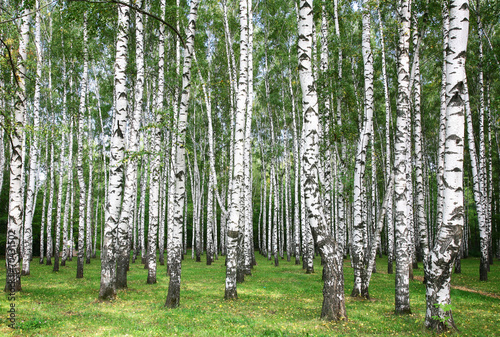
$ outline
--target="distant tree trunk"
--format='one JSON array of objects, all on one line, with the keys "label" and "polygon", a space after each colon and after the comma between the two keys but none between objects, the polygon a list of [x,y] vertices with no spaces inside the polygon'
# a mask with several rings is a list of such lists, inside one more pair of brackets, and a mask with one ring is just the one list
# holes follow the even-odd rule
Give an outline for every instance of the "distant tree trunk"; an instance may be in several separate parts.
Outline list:
[{"label": "distant tree trunk", "polygon": [[324,221],[318,181],[319,155],[319,119],[316,88],[312,74],[312,64],[311,60],[312,54],[313,16],[313,3],[309,0],[301,0],[298,23],[300,36],[298,48],[299,52],[299,72],[303,103],[303,124],[304,132],[303,173],[307,178],[304,184],[305,199],[310,227],[324,263],[325,270],[324,274],[323,303],[321,318],[328,320],[348,319],[345,308],[342,262],[342,256],[338,251],[338,247],[332,236],[328,234],[327,226]]},{"label": "distant tree trunk", "polygon": [[244,224],[243,228],[244,234],[244,242],[243,253],[244,257],[243,272],[246,275],[251,275],[253,256],[253,237],[252,233],[253,223],[252,186],[252,148],[252,135],[251,131],[253,102],[253,19],[252,0],[247,0],[248,2],[248,40],[247,58],[248,66],[247,70],[248,76],[247,80],[248,84],[246,115],[244,142],[244,176],[243,180]]},{"label": "distant tree trunk", "polygon": [[[21,276],[30,275],[30,263],[32,255],[32,242],[33,238],[32,231],[32,221],[36,205],[34,202],[36,198],[36,183],[38,171],[39,134],[40,98],[42,67],[41,29],[40,8],[40,1],[38,0],[35,3],[36,12],[35,25],[35,44],[37,64],[36,68],[35,87],[33,110],[33,137],[32,144],[30,148],[30,166],[29,181],[27,191],[27,197],[25,210],[24,233],[24,250]],[[3,164],[0,168],[3,175]],[[2,150],[3,148],[3,139],[2,141]]]},{"label": "distant tree trunk", "polygon": [[398,5],[399,33],[399,38],[398,47],[399,51],[398,64],[398,86],[397,115],[395,135],[394,153],[395,157],[394,169],[395,181],[395,239],[396,245],[395,249],[396,265],[395,302],[395,312],[398,314],[408,314],[411,312],[409,299],[409,275],[410,253],[409,251],[411,239],[407,222],[408,197],[407,188],[407,169],[406,165],[407,155],[407,147],[408,127],[407,119],[409,115],[410,92],[409,81],[409,50],[411,5],[408,0],[399,0]]},{"label": "distant tree trunk", "polygon": [[[6,247],[6,281],[5,292],[14,293],[21,290],[20,257],[19,253],[21,236],[23,205],[22,182],[22,167],[23,157],[22,140],[24,128],[26,109],[26,89],[25,80],[27,55],[27,51],[29,40],[29,15],[21,17],[21,29],[18,59],[18,72],[15,74],[18,87],[14,105],[14,118],[10,136],[11,140],[10,166],[9,207],[9,217],[7,226]],[[24,12],[30,11],[25,8]]]},{"label": "distant tree trunk", "polygon": [[[61,262],[61,266],[65,266],[68,256],[72,256],[72,251],[70,251],[70,247],[68,235],[68,226],[70,201],[73,183],[73,117],[69,115],[69,120],[68,122],[67,109],[67,101],[66,78],[66,60],[63,52],[63,70],[62,74],[63,86],[63,123],[68,126],[69,136],[69,150],[67,161],[65,164],[65,170],[68,174],[64,209],[63,228],[62,258]],[[64,151],[62,151],[61,158],[61,162],[65,159],[63,156]],[[63,150],[65,141],[63,141]]]},{"label": "distant tree trunk", "polygon": [[[52,265],[53,247],[54,247],[52,235],[52,223],[54,199],[55,179],[54,174],[55,176],[54,149],[54,142],[50,142],[50,161],[48,165],[50,169],[50,174],[49,178],[50,190],[48,205],[47,220],[47,256],[46,265]],[[55,120],[55,115],[53,111],[51,118],[51,138],[55,137],[54,136]]]},{"label": "distant tree trunk", "polygon": [[[391,154],[391,139],[390,135],[391,123],[391,105],[388,84],[386,65],[386,60],[384,34],[380,8],[377,9],[381,41],[382,61],[382,70],[384,90],[386,121],[386,169],[386,185],[392,173],[391,165],[392,163]],[[393,199],[391,198],[387,202],[386,216],[388,243],[387,247],[388,263],[388,274],[393,274],[394,248],[394,234],[393,211]]]},{"label": "distant tree trunk", "polygon": [[[45,227],[46,215],[45,217],[46,212],[47,200],[46,201],[47,191],[47,181],[44,181],[44,183],[42,187],[43,189],[42,210],[41,222],[40,237],[40,257],[39,264],[43,264],[44,258],[44,251],[45,253],[44,245]],[[48,136],[46,140],[45,151],[45,163],[49,162],[48,161]]]},{"label": "distant tree trunk", "polygon": [[474,131],[469,99],[467,79],[464,79],[464,92],[465,102],[464,102],[467,127],[468,143],[469,154],[471,162],[473,189],[473,193],[477,214],[480,242],[480,273],[479,271],[480,281],[488,281],[488,232],[485,211],[486,206],[484,202],[484,180],[481,179],[481,170],[480,161],[476,152]]},{"label": "distant tree trunk", "polygon": [[289,78],[289,88],[291,96],[292,108],[293,143],[294,174],[294,201],[293,205],[294,213],[294,239],[293,237],[294,246],[295,264],[298,265],[300,264],[301,247],[300,234],[300,208],[299,197],[300,187],[299,182],[300,172],[299,161],[300,163],[299,154],[299,147],[298,130],[296,118],[295,96],[294,95],[291,75]]},{"label": "distant tree trunk", "polygon": [[449,41],[446,62],[446,101],[447,105],[446,112],[447,119],[444,158],[444,185],[443,222],[438,231],[435,245],[430,253],[429,260],[429,268],[425,272],[426,282],[426,300],[427,306],[425,322],[425,326],[440,333],[449,329],[456,329],[451,310],[449,306],[451,302],[450,295],[450,279],[453,262],[459,251],[462,238],[464,215],[463,193],[464,123],[465,84],[466,79],[465,66],[469,25],[469,4],[467,0],[450,0]]},{"label": "distant tree trunk", "polygon": [[[479,15],[480,9],[480,1],[476,0],[477,6],[476,16],[479,29],[479,66],[479,109],[478,113],[479,117],[479,156],[476,160],[476,178],[474,182],[474,193],[476,206],[478,210],[478,219],[480,234],[480,249],[481,253],[480,264],[480,281],[487,281],[487,273],[490,269],[489,262],[494,260],[490,259],[491,221],[488,210],[491,207],[488,201],[488,182],[486,162],[485,133],[486,132],[484,124],[485,106],[483,63],[483,57],[482,28]],[[467,128],[469,136],[469,150],[474,144],[473,128],[471,124],[471,129]],[[479,211],[481,208],[483,220],[481,222]],[[467,119],[469,120],[470,116],[470,111]],[[471,153],[471,161],[472,159],[472,151]],[[469,125],[469,121],[466,123]]]},{"label": "distant tree trunk", "polygon": [[88,187],[87,196],[87,203],[86,224],[86,264],[90,264],[92,245],[92,206],[93,174],[93,165],[94,149],[94,145],[92,131],[92,125],[90,115],[88,121],[88,132],[89,138],[88,142],[89,154],[88,153],[89,169]]},{"label": "distant tree trunk", "polygon": [[78,138],[77,169],[80,192],[79,205],[78,246],[77,273],[77,278],[83,278],[83,268],[84,246],[85,213],[86,193],[86,188],[84,179],[83,158],[84,119],[86,107],[86,100],[88,77],[88,52],[87,47],[88,43],[87,22],[87,11],[84,14],[83,41],[83,75],[81,80],[80,95],[80,102],[78,114]]}]

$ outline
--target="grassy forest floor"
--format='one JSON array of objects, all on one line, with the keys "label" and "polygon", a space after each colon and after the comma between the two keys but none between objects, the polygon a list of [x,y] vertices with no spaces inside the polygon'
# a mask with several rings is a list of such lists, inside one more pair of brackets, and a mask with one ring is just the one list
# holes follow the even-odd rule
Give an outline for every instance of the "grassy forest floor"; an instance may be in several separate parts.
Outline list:
[{"label": "grassy forest floor", "polygon": [[[258,254],[252,277],[247,275],[245,283],[238,285],[238,301],[223,301],[225,281],[224,256],[210,266],[192,261],[189,252],[182,266],[181,306],[177,309],[164,309],[168,285],[165,266],[158,266],[157,285],[146,285],[147,272],[140,263],[131,264],[128,279],[128,289],[119,291],[116,301],[105,303],[97,302],[100,280],[100,263],[95,258],[90,265],[84,265],[84,279],[76,279],[76,257],[57,273],[52,272],[52,266],[39,265],[37,257],[33,260],[30,276],[22,278],[22,292],[16,295],[15,303],[16,317],[16,329],[9,328],[7,318],[10,303],[5,294],[0,303],[0,335],[86,336],[90,335],[173,336],[330,336],[342,335],[363,336],[369,335],[390,336],[434,335],[424,328],[425,306],[425,287],[418,278],[423,276],[422,264],[415,272],[415,280],[410,282],[410,290],[412,314],[408,316],[394,316],[394,275],[387,275],[387,258],[377,259],[377,273],[373,274],[370,286],[371,301],[349,298],[354,276],[348,260],[344,263],[346,303],[349,318],[348,322],[328,323],[319,319],[322,302],[322,270],[319,257],[315,258],[315,274],[305,274],[301,267],[281,259],[279,268]],[[500,262],[496,260],[488,276],[489,282],[478,282],[479,261],[476,257],[462,260],[462,274],[452,276],[452,285],[463,288],[451,290],[454,319],[463,336],[500,336]],[[0,260],[0,285],[5,285],[5,260]]]}]

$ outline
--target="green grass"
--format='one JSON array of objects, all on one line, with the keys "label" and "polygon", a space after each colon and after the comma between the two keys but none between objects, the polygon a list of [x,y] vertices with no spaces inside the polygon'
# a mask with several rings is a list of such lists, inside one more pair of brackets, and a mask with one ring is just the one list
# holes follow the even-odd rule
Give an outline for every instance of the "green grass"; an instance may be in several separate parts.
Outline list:
[{"label": "green grass", "polygon": [[[52,273],[52,266],[39,265],[36,257],[32,262],[31,275],[22,279],[22,292],[16,295],[16,329],[7,328],[7,312],[9,304],[5,295],[0,304],[0,335],[86,336],[90,335],[169,336],[325,336],[347,335],[358,336],[374,335],[393,336],[434,335],[424,328],[423,322],[425,315],[425,288],[421,282],[411,280],[410,289],[412,315],[400,317],[394,315],[394,275],[386,275],[386,258],[377,260],[377,269],[383,273],[373,274],[370,286],[371,301],[352,299],[348,297],[352,289],[353,276],[349,261],[345,262],[345,279],[346,305],[349,318],[348,322],[328,323],[319,319],[322,301],[321,268],[319,258],[315,259],[315,274],[305,274],[300,267],[280,259],[280,267],[274,267],[271,262],[259,255],[252,276],[247,276],[245,283],[238,285],[238,301],[223,301],[225,276],[224,257],[210,266],[192,261],[189,254],[182,266],[181,306],[176,309],[164,309],[168,283],[165,266],[158,266],[158,284],[146,285],[147,272],[140,263],[132,264],[128,279],[128,290],[119,291],[116,301],[105,303],[97,302],[100,279],[100,264],[97,259],[84,266],[84,279],[76,279],[76,258],[57,273]],[[452,289],[453,315],[462,336],[489,336],[500,335],[500,300],[475,293]],[[490,281],[478,283],[478,259],[470,258],[462,261],[462,275],[453,275],[452,283],[500,295],[500,262],[491,266]],[[0,284],[5,284],[5,260],[0,262]],[[419,269],[414,271],[417,276],[422,274],[421,263]]]}]

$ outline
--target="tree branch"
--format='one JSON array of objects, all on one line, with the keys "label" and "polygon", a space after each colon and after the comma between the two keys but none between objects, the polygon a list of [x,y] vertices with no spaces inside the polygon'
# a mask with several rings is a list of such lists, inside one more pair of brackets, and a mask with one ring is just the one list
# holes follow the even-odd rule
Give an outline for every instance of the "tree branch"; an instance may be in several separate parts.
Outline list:
[{"label": "tree branch", "polygon": [[161,18],[153,14],[146,11],[139,7],[117,0],[102,1],[82,0],[70,0],[71,3],[71,1],[80,2],[95,3],[108,4],[112,4],[112,3],[121,5],[126,6],[138,12],[146,15],[159,21],[171,29],[179,38],[184,48],[186,48],[186,46],[183,38],[179,32],[178,33],[177,29]]}]

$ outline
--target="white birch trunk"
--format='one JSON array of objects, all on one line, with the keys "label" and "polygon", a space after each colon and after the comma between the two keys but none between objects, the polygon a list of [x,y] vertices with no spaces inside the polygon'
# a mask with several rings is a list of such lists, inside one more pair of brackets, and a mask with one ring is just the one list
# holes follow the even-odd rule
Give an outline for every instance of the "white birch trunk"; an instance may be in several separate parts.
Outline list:
[{"label": "white birch trunk", "polygon": [[426,298],[427,306],[425,322],[426,327],[433,329],[439,333],[450,328],[456,328],[450,307],[450,284],[452,264],[460,248],[462,237],[464,216],[463,197],[464,122],[465,83],[466,79],[465,66],[465,60],[469,28],[469,4],[467,0],[450,0],[449,41],[446,60],[447,64],[446,71],[446,138],[444,156],[444,172],[443,176],[444,186],[443,219],[442,224],[438,231],[435,245],[430,253],[429,260],[429,268],[425,272],[426,282]]},{"label": "white birch trunk", "polygon": [[89,115],[88,120],[88,129],[89,141],[88,139],[89,157],[88,159],[89,163],[89,172],[88,183],[86,215],[86,264],[90,264],[91,253],[92,249],[92,202],[93,194],[92,196],[93,186],[93,167],[94,147],[91,118]]},{"label": "white birch trunk", "polygon": [[[36,183],[38,172],[39,133],[40,99],[42,68],[41,28],[40,0],[36,0],[35,3],[36,14],[35,19],[35,33],[36,67],[35,88],[33,108],[33,138],[30,150],[30,169],[24,220],[24,249],[21,276],[30,275],[30,262],[32,255],[32,222],[36,204],[34,203],[36,190]],[[0,167],[3,175],[3,164]],[[3,150],[3,139],[0,139],[2,141],[1,146]],[[0,192],[1,190],[1,181],[0,183]]]},{"label": "white birch trunk", "polygon": [[406,164],[407,156],[407,148],[408,126],[407,119],[409,115],[410,94],[409,77],[410,73],[409,50],[411,5],[408,0],[398,0],[399,39],[398,46],[399,50],[398,65],[398,84],[397,115],[395,135],[394,154],[395,158],[394,165],[395,187],[395,241],[396,245],[395,250],[396,266],[395,301],[395,311],[399,314],[408,314],[411,312],[409,299],[409,274],[410,258],[409,251],[411,239],[407,222],[407,207],[408,203],[407,196],[407,168]]},{"label": "white birch trunk", "polygon": [[117,261],[116,284],[117,289],[127,288],[127,271],[129,266],[130,248],[130,242],[132,238],[129,235],[129,226],[133,225],[134,213],[137,197],[137,170],[138,166],[137,157],[137,153],[139,150],[139,129],[142,116],[143,91],[144,87],[144,30],[143,23],[144,15],[140,13],[136,12],[136,59],[137,73],[134,91],[135,96],[132,119],[130,122],[128,132],[128,154],[130,157],[127,163],[123,196],[123,203],[117,230],[117,236],[119,248],[117,255]]},{"label": "white birch trunk", "polygon": [[25,102],[26,100],[26,88],[25,81],[27,54],[27,49],[29,41],[29,14],[21,18],[21,37],[19,45],[18,64],[18,71],[15,77],[18,88],[14,106],[14,117],[11,134],[10,171],[9,200],[9,217],[7,226],[6,245],[6,282],[5,291],[12,295],[21,290],[20,260],[21,256],[19,254],[21,237],[23,205],[22,179],[23,155],[22,141],[26,110]]},{"label": "white birch trunk", "polygon": [[[45,234],[46,208],[47,184],[47,180],[45,180],[43,186],[42,185],[43,189],[42,212],[41,222],[40,237],[40,257],[39,264],[43,264],[44,262],[44,255],[45,251],[44,244],[45,246],[44,240]],[[49,162],[48,161],[48,139],[46,139],[45,152],[45,163]]]},{"label": "white birch trunk", "polygon": [[373,56],[370,43],[371,35],[370,13],[368,1],[364,1],[362,19],[363,23],[362,40],[362,49],[364,68],[364,86],[365,94],[364,109],[365,113],[362,133],[358,142],[356,154],[356,160],[354,176],[354,194],[353,198],[354,206],[354,214],[352,250],[352,263],[354,270],[354,284],[351,296],[369,298],[368,290],[365,286],[366,276],[366,265],[364,264],[366,251],[363,247],[367,244],[368,236],[368,226],[365,215],[363,217],[363,201],[367,199],[366,190],[363,186],[364,182],[365,168],[367,147],[373,130],[373,112],[374,108],[373,89]]},{"label": "white birch trunk", "polygon": [[[53,249],[52,227],[52,223],[54,199],[55,180],[54,173],[55,169],[54,158],[54,144],[55,143],[51,142],[50,147],[50,161],[48,165],[50,169],[49,181],[50,187],[49,199],[48,203],[47,222],[47,256],[46,265],[52,265]],[[51,134],[51,138],[54,138],[55,118],[54,113],[52,113],[52,118]]]},{"label": "white birch trunk", "polygon": [[332,236],[328,234],[327,226],[324,222],[323,211],[319,193],[318,171],[319,167],[319,120],[317,95],[312,70],[312,62],[313,12],[313,3],[309,0],[301,0],[298,23],[299,37],[298,51],[299,55],[299,73],[302,92],[303,108],[304,113],[303,118],[304,135],[303,172],[306,177],[304,184],[304,191],[309,223],[314,238],[325,264],[323,296],[323,305],[321,317],[326,320],[338,320],[347,318],[345,307],[342,262],[342,255],[337,251],[338,247]]},{"label": "white birch trunk", "polygon": [[[388,180],[392,173],[391,165],[392,161],[391,156],[391,139],[390,135],[391,123],[391,105],[389,93],[387,73],[385,47],[383,27],[380,9],[377,10],[378,15],[380,35],[381,39],[382,65],[382,70],[384,90],[384,96],[386,123],[385,125],[386,129],[386,139],[385,137],[386,145],[386,185]],[[386,213],[387,232],[388,240],[387,250],[388,260],[388,274],[393,274],[394,248],[394,234],[393,211],[393,199],[391,198],[387,202]]]},{"label": "white birch trunk", "polygon": [[84,245],[85,214],[86,192],[86,188],[84,179],[83,160],[83,155],[84,117],[86,109],[86,100],[88,77],[88,52],[87,47],[88,43],[87,22],[87,11],[84,15],[83,44],[83,72],[80,87],[80,101],[78,115],[78,138],[77,169],[80,192],[79,203],[79,214],[78,239],[77,278],[83,278],[83,267]]},{"label": "white birch trunk", "polygon": [[413,96],[414,126],[414,131],[415,169],[416,197],[416,216],[419,241],[425,270],[429,253],[429,247],[425,208],[424,180],[423,175],[423,168],[424,164],[423,153],[423,136],[421,110],[421,96],[420,63],[419,51],[420,41],[420,35],[418,29],[416,14],[413,20],[414,24],[413,33],[413,44],[415,49],[414,53]]},{"label": "white birch trunk", "polygon": [[106,206],[107,210],[104,232],[103,248],[101,254],[101,278],[99,296],[99,300],[110,300],[116,298],[116,276],[117,268],[116,264],[117,254],[116,250],[118,237],[117,232],[120,219],[120,212],[123,193],[124,177],[123,179],[124,166],[123,162],[125,147],[125,133],[127,121],[127,107],[128,103],[126,83],[127,49],[128,39],[129,13],[129,8],[124,5],[117,5],[118,15],[115,63],[114,65],[115,103],[115,113],[113,117],[110,153],[108,203]]},{"label": "white birch trunk", "polygon": [[227,226],[227,246],[226,269],[225,296],[225,300],[237,299],[237,288],[236,284],[238,253],[238,242],[241,232],[239,227],[241,212],[241,188],[243,183],[244,167],[244,145],[245,123],[245,114],[247,106],[248,80],[248,40],[249,30],[247,0],[240,0],[240,71],[235,119],[234,134],[234,141],[233,165],[230,165],[232,180],[230,191],[229,220]]},{"label": "white birch trunk", "polygon": [[174,168],[175,180],[174,208],[172,228],[172,248],[168,254],[173,256],[171,260],[172,264],[169,267],[169,274],[170,278],[168,292],[165,306],[171,308],[179,307],[180,299],[181,271],[182,245],[182,232],[183,220],[186,215],[184,214],[185,192],[185,176],[186,166],[185,161],[186,151],[185,147],[187,122],[187,112],[189,103],[192,59],[194,52],[194,42],[198,5],[198,0],[192,0],[190,4],[190,10],[186,32],[186,47],[184,51],[184,61],[182,79],[182,88],[178,119],[177,130],[178,134],[176,143],[175,162]]}]

